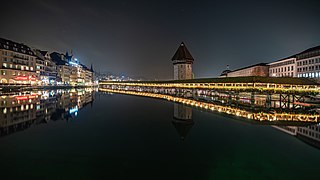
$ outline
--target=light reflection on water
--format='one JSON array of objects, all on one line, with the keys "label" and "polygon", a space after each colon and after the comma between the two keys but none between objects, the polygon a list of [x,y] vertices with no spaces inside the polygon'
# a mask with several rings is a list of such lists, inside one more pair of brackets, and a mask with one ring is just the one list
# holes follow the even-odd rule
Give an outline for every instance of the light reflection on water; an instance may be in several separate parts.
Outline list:
[{"label": "light reflection on water", "polygon": [[320,159],[319,151],[306,143],[316,146],[319,141],[319,127],[315,125],[274,124],[270,125],[259,121],[248,120],[189,106],[181,103],[175,103],[149,98],[97,92],[87,89],[71,90],[41,91],[1,95],[0,126],[1,130],[0,145],[0,158],[2,162],[0,168],[10,176],[23,177],[29,177],[33,174],[43,178],[49,177],[57,179],[62,177],[72,179],[77,178],[88,179],[103,174],[114,179],[125,179],[141,176],[150,179],[177,178],[192,179],[229,178],[234,179],[238,177],[246,178],[261,177],[286,179],[313,178],[314,174],[308,172],[316,170]]},{"label": "light reflection on water", "polygon": [[93,102],[93,89],[68,89],[66,90],[54,90],[32,91],[19,92],[7,93],[2,93],[0,101],[0,136],[4,136],[19,131],[26,129],[34,125],[43,123],[47,123],[50,121],[55,121],[60,120],[67,121],[77,116],[78,110],[87,105]]}]

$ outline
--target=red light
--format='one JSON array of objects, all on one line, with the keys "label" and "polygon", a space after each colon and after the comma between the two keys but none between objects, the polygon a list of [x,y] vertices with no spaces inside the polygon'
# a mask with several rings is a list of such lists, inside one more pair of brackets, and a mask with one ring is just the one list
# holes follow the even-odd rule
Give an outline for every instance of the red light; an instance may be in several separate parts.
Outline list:
[{"label": "red light", "polygon": [[25,76],[19,76],[15,77],[15,80],[27,80],[29,79]]},{"label": "red light", "polygon": [[16,99],[19,100],[27,100],[29,98],[26,96],[17,96]]}]

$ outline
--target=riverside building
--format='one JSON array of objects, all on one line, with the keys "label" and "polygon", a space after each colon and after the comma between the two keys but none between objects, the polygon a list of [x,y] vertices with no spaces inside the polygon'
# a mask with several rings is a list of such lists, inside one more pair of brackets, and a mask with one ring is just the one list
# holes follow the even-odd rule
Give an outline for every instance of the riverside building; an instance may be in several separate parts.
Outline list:
[{"label": "riverside building", "polygon": [[48,51],[35,50],[35,53],[37,57],[36,64],[36,71],[39,81],[38,80],[38,85],[54,85],[56,84],[57,72],[56,65],[52,60]]},{"label": "riverside building", "polygon": [[93,79],[93,68],[89,69],[84,65],[79,63],[77,59],[67,53],[65,54],[55,52],[51,53],[37,49],[32,49],[26,45],[2,38],[0,38],[0,85],[48,85],[55,85],[90,86],[94,84]]},{"label": "riverside building", "polygon": [[297,72],[296,59],[295,55],[287,58],[286,58],[273,62],[269,63],[269,76],[272,77],[297,77]]},{"label": "riverside building", "polygon": [[55,63],[57,67],[57,84],[65,85],[78,86],[84,86],[93,85],[93,73],[94,73],[92,69],[88,69],[85,65],[81,64],[76,58],[73,58],[73,55],[69,55],[69,53],[64,54],[55,52],[50,54],[50,55],[52,59]]},{"label": "riverside building", "polygon": [[269,66],[265,63],[261,63],[253,65],[238,69],[232,71],[227,68],[227,70],[225,70],[221,73],[220,77],[237,77],[254,76],[258,76],[267,77],[269,74]]},{"label": "riverside building", "polygon": [[311,48],[304,51],[296,55],[297,60],[297,76],[299,77],[316,78],[320,78],[320,46],[316,46],[316,47]]},{"label": "riverside building", "polygon": [[6,85],[36,85],[38,81],[35,66],[36,68],[36,58],[37,58],[31,48],[21,43],[14,42],[6,39],[0,38],[0,83]]},{"label": "riverside building", "polygon": [[66,60],[66,55],[56,52],[54,52],[50,54],[50,56],[53,61],[56,65],[57,73],[57,84],[60,85],[70,85],[70,79],[71,69]]}]

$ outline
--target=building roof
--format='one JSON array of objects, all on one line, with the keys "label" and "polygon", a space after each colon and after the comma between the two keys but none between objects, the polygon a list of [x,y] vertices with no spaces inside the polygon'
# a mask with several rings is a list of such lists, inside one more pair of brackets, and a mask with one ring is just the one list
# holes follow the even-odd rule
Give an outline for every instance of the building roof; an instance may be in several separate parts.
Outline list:
[{"label": "building roof", "polygon": [[223,71],[222,72],[220,75],[221,76],[226,76],[228,73],[233,72],[231,70],[227,69]]},{"label": "building roof", "polygon": [[316,51],[320,51],[320,46],[316,46],[314,47],[313,47],[303,51],[297,55],[299,55],[302,54]]},{"label": "building roof", "polygon": [[299,53],[292,55],[288,57],[284,58],[268,63],[269,64],[280,61],[288,59],[293,58],[301,59],[311,57],[320,55],[320,46],[317,46],[310,48],[303,51]]},{"label": "building roof", "polygon": [[90,70],[92,72],[94,72],[92,63],[91,65]]},{"label": "building roof", "polygon": [[60,53],[56,52],[54,52],[50,54],[50,56],[52,60],[52,61],[56,63],[56,65],[66,65],[67,62],[63,59],[62,58],[64,55]]},{"label": "building roof", "polygon": [[70,56],[68,52],[66,52],[65,56],[65,60],[66,59],[69,61],[71,61],[73,56],[72,53]]},{"label": "building roof", "polygon": [[320,46],[317,46],[313,47],[303,51],[295,56],[297,56],[297,59],[303,59],[312,57],[317,56],[319,56],[320,54]]},{"label": "building roof", "polygon": [[257,64],[252,65],[245,67],[241,68],[231,71],[232,72],[233,72],[245,69],[257,66],[268,66],[267,63],[259,63]]},{"label": "building roof", "polygon": [[[207,78],[197,79],[179,80],[159,81],[129,81],[127,82],[136,83],[164,83],[162,84],[171,83],[269,83],[284,84],[305,85],[320,85],[316,81],[308,78],[302,78],[282,77],[259,77],[252,76],[248,77],[236,77],[216,78]],[[127,81],[123,81],[124,84]]]},{"label": "building roof", "polygon": [[40,50],[39,51],[44,57],[48,52],[49,51],[44,51]]},{"label": "building roof", "polygon": [[285,60],[293,58],[296,58],[297,54],[284,58],[274,61],[267,63],[267,65],[268,65],[279,62]]},{"label": "building roof", "polygon": [[0,49],[5,49],[13,51],[24,54],[31,56],[35,56],[34,52],[32,50],[29,46],[22,44],[24,43],[19,43],[9,40],[2,38],[0,38]]},{"label": "building roof", "polygon": [[194,59],[191,54],[188,50],[184,43],[182,42],[176,52],[172,58],[172,61],[177,60],[183,60],[194,61]]},{"label": "building roof", "polygon": [[181,141],[182,140],[186,140],[185,139],[187,135],[190,131],[194,124],[195,123],[191,120],[182,120],[174,118],[174,120],[172,122],[176,130],[180,136]]}]

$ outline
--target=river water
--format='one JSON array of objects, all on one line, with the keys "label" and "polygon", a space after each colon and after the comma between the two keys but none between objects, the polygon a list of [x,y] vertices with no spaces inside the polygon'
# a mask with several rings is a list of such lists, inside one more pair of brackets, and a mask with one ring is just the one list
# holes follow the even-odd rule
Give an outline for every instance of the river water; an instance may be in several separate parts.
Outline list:
[{"label": "river water", "polygon": [[[320,150],[295,135],[289,134],[274,126],[252,123],[242,119],[220,113],[203,111],[198,109],[162,100],[142,97],[96,92],[85,90],[68,90],[29,92],[25,93],[2,95],[0,119],[1,130],[0,145],[0,162],[1,175],[3,179],[33,178],[46,179],[97,179],[102,176],[106,179],[256,179],[319,179]],[[317,125],[313,125],[313,129],[319,129]]]}]

